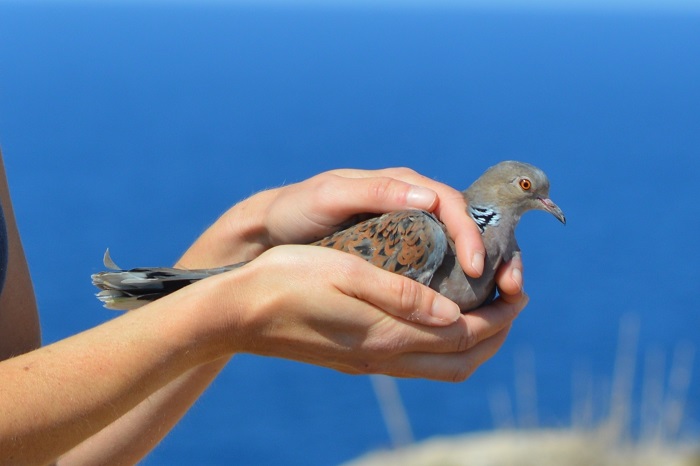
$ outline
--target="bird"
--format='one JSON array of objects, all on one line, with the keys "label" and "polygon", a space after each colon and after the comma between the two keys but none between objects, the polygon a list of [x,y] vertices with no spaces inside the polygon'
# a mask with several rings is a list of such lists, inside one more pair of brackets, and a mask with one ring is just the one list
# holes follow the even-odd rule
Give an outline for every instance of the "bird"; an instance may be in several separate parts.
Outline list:
[{"label": "bird", "polygon": [[[529,210],[542,210],[551,214],[565,226],[566,218],[562,210],[549,197],[550,184],[545,172],[530,164],[511,160],[501,162],[489,168],[462,193],[466,202],[465,214],[471,218],[479,229],[486,250],[483,273],[477,278],[467,275],[457,261],[455,244],[438,218],[430,212],[412,209],[394,211],[365,219],[310,244],[335,249],[358,256],[383,269],[408,277],[428,286],[455,302],[464,314],[492,301],[496,295],[496,273],[500,265],[511,260],[520,250],[515,235],[515,229],[522,215]],[[107,249],[103,261],[109,270],[92,275],[93,284],[101,290],[96,295],[108,309],[131,310],[175,291],[199,280],[245,266],[244,262],[217,268],[192,270],[160,267],[146,267],[123,270],[115,264]]]}]

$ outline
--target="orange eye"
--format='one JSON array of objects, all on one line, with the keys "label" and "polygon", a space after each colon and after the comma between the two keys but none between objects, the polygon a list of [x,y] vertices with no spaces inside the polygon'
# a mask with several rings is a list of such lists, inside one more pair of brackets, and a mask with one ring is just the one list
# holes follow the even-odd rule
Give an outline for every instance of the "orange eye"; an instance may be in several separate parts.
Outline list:
[{"label": "orange eye", "polygon": [[527,191],[531,189],[532,185],[531,181],[529,179],[525,178],[523,180],[522,178],[519,182],[520,187],[525,191]]}]

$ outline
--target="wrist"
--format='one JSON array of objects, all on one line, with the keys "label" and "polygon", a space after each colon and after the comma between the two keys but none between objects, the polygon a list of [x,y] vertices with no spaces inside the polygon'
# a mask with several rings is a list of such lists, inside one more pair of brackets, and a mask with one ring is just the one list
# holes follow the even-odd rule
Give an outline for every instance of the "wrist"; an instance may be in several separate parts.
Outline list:
[{"label": "wrist", "polygon": [[270,208],[278,197],[280,189],[270,189],[258,193],[240,202],[224,214],[220,219],[223,225],[224,241],[237,244],[247,252],[247,257],[243,260],[251,260],[273,246],[267,225]]},{"label": "wrist", "polygon": [[[222,294],[227,291],[222,285],[221,274],[192,284],[132,312],[147,311],[155,315],[162,314],[166,331],[161,333],[161,337],[172,342],[173,346],[178,346],[177,351],[183,353],[194,367],[233,354],[231,343],[237,339],[231,332],[231,314],[238,312],[238,306],[234,305],[229,297]],[[236,292],[229,289],[229,293]]]},{"label": "wrist", "polygon": [[283,279],[273,278],[284,264],[272,263],[268,260],[256,259],[242,267],[222,274],[210,277],[188,287],[199,299],[195,316],[198,325],[204,325],[198,331],[201,339],[214,348],[213,355],[230,355],[241,353],[269,354],[266,349],[271,323],[276,321],[289,303],[290,295]]}]

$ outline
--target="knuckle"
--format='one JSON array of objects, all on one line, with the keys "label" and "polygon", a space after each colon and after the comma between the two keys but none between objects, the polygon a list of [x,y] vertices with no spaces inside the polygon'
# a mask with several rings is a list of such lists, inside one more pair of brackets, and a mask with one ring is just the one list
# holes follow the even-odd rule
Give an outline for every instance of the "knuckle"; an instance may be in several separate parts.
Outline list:
[{"label": "knuckle", "polygon": [[315,180],[314,187],[316,200],[320,203],[332,201],[333,197],[337,190],[338,181],[339,177],[329,173],[323,173],[325,174],[318,175]]},{"label": "knuckle", "polygon": [[343,272],[343,274],[349,282],[354,282],[360,285],[364,285],[368,272],[375,272],[372,268],[368,268],[369,263],[358,257],[350,254],[343,253],[339,258],[338,266]]},{"label": "knuckle", "polygon": [[377,177],[369,186],[369,194],[370,198],[382,201],[389,199],[397,193],[397,185],[395,179],[387,177]]},{"label": "knuckle", "polygon": [[398,176],[411,178],[419,175],[416,171],[410,168],[403,166],[401,167],[397,167],[393,169],[392,169]]},{"label": "knuckle", "polygon": [[423,298],[423,291],[420,285],[416,282],[405,277],[397,276],[398,280],[393,280],[395,290],[394,290],[397,297],[400,310],[404,315],[410,315],[420,309]]},{"label": "knuckle", "polygon": [[338,179],[338,176],[328,173],[322,173],[314,178],[314,191],[319,194],[325,194],[333,192],[335,186]]},{"label": "knuckle", "polygon": [[335,168],[337,169],[332,169],[321,173],[317,175],[316,174],[316,178],[332,176],[340,176],[344,175],[342,174],[347,170]]}]

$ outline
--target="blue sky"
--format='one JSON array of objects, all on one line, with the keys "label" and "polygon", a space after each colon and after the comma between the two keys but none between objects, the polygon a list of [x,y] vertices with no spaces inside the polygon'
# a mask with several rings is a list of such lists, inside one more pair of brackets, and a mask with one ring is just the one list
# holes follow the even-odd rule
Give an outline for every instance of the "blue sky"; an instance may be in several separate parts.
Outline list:
[{"label": "blue sky", "polygon": [[[482,169],[505,158],[525,160],[543,168],[552,179],[552,196],[571,220],[565,228],[540,212],[525,216],[517,234],[526,262],[526,288],[532,299],[500,353],[463,385],[401,380],[400,385],[417,439],[492,427],[489,396],[494,391],[514,393],[513,364],[524,349],[535,353],[540,416],[545,425],[565,425],[571,410],[571,373],[591,374],[594,394],[601,397],[614,363],[619,324],[627,314],[639,316],[640,367],[644,365],[643,351],[671,354],[680,340],[698,344],[697,280],[687,246],[695,243],[700,224],[696,177],[700,167],[700,61],[700,0],[572,0],[21,0],[0,0],[0,31],[13,40],[0,40],[0,140],[39,300],[45,341],[55,341],[112,317],[95,298],[89,275],[102,270],[101,257],[108,246],[119,264],[130,267],[167,264],[232,203],[266,187],[297,181],[327,169],[348,166],[367,168],[406,165],[461,189]],[[239,357],[145,464],[336,464],[389,441],[368,381],[268,358]],[[700,357],[695,360],[687,414],[690,433],[700,432]],[[451,14],[459,7],[511,11],[538,9],[548,14]],[[25,5],[129,4],[123,8],[21,8]],[[327,14],[323,8],[296,8],[310,4],[359,9],[364,14]],[[283,14],[268,15],[263,5],[284,5]],[[583,10],[631,13],[576,15]],[[199,6],[250,4],[242,9]],[[442,5],[447,14],[421,14]],[[412,6],[418,14],[390,14]]]},{"label": "blue sky", "polygon": [[116,3],[129,3],[170,5],[185,4],[199,5],[203,4],[236,5],[246,4],[255,5],[276,5],[299,6],[303,5],[326,6],[356,6],[395,7],[430,7],[511,9],[597,10],[652,11],[667,11],[700,12],[700,1],[696,0],[0,0],[0,4],[15,3],[47,3],[51,4],[70,3]]},{"label": "blue sky", "polygon": [[[652,9],[667,10],[679,9],[700,11],[700,3],[696,0],[329,0],[207,0],[212,3],[259,3],[294,5],[305,4],[323,5],[342,4],[347,5],[406,6],[434,7],[438,6],[461,7],[522,8],[585,9],[609,9],[642,10]],[[172,0],[150,0],[159,3],[172,3]],[[183,3],[194,3],[189,0],[178,0]]]}]

